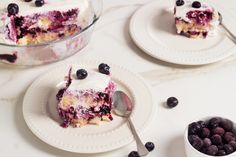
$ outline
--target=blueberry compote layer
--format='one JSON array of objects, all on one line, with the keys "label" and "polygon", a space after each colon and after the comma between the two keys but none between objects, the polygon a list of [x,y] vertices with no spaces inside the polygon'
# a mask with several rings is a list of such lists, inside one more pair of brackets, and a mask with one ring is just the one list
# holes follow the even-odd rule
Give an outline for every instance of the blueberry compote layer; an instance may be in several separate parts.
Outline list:
[{"label": "blueberry compote layer", "polygon": [[76,21],[78,16],[79,10],[77,9],[71,9],[71,10],[63,12],[59,11],[50,11],[46,13],[39,13],[28,16],[12,16],[11,19],[11,27],[13,28],[8,28],[9,30],[13,30],[14,32],[9,33],[9,37],[14,41],[21,45],[34,44],[50,41],[55,40],[62,37],[67,36],[73,35],[81,30],[82,29],[78,26]]},{"label": "blueberry compote layer", "polygon": [[194,11],[190,11],[187,13],[187,17],[192,21],[193,21],[198,24],[203,25],[207,25],[213,18],[213,12],[211,11],[206,11],[208,10],[204,11],[200,11],[196,10]]}]

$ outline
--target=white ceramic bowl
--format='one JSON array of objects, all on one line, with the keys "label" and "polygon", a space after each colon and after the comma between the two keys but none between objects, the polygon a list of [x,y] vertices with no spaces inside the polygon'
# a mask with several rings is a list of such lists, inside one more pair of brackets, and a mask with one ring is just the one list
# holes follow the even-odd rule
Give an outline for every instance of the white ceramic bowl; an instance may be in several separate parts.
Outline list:
[{"label": "white ceramic bowl", "polygon": [[[185,130],[184,138],[185,148],[185,152],[187,157],[213,157],[213,156],[205,154],[199,151],[193,147],[190,143],[188,139],[188,125]],[[236,157],[236,151],[228,155],[222,156],[223,157]],[[212,116],[213,117],[206,117],[199,120],[206,121],[210,119],[214,117]],[[236,124],[235,122],[231,120],[233,123],[234,132],[236,132]],[[220,117],[226,119],[227,119],[229,118],[218,116],[213,116],[215,117]],[[200,121],[198,120],[194,121],[192,122],[195,122]]]}]

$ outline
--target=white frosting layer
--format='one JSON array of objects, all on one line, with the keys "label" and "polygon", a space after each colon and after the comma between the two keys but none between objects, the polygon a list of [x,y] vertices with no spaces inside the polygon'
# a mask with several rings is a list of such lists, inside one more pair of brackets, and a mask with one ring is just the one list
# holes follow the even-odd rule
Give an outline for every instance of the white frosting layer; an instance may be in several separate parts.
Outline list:
[{"label": "white frosting layer", "polygon": [[174,7],[176,8],[175,17],[182,19],[186,21],[190,21],[187,17],[187,13],[190,11],[202,11],[209,10],[213,12],[214,12],[214,8],[208,5],[207,3],[200,1],[201,3],[201,7],[199,8],[193,8],[192,6],[192,2],[196,0],[184,0],[185,3],[183,4],[185,5],[179,6]]},{"label": "white frosting layer", "polygon": [[[72,82],[68,89],[69,90],[73,91],[76,90],[78,91],[89,90],[91,89],[98,92],[102,92],[107,88],[109,84],[111,79],[109,75],[106,75],[98,72],[94,70],[90,70],[86,72],[88,72],[88,76],[85,79],[81,80],[80,80],[76,78],[76,73],[77,69],[73,68],[72,71]],[[66,81],[63,81],[57,85],[58,88],[62,88],[65,87]]]}]

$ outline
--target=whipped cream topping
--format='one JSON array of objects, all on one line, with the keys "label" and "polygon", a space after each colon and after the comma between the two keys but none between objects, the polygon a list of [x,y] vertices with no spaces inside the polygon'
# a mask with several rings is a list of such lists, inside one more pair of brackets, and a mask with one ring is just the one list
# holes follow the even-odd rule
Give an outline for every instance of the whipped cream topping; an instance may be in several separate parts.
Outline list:
[{"label": "whipped cream topping", "polygon": [[[77,90],[75,91],[91,90],[91,89],[98,92],[102,92],[108,87],[111,80],[111,77],[108,75],[103,74],[98,72],[99,71],[93,70],[87,70],[88,75],[85,79],[81,80],[77,79],[76,74],[77,69],[72,67],[72,82],[70,86],[69,85],[68,90],[72,91]],[[56,86],[59,88],[61,88],[65,87],[66,83],[66,81],[63,81]]]},{"label": "whipped cream topping", "polygon": [[214,12],[214,8],[209,5],[206,2],[202,1],[198,1],[201,3],[201,7],[199,8],[194,8],[193,9],[192,4],[195,0],[184,0],[185,4],[184,2],[184,5],[180,6],[175,6],[175,17],[182,19],[185,21],[189,22],[191,20],[187,18],[187,13],[190,11],[203,11],[208,10],[212,12]]}]

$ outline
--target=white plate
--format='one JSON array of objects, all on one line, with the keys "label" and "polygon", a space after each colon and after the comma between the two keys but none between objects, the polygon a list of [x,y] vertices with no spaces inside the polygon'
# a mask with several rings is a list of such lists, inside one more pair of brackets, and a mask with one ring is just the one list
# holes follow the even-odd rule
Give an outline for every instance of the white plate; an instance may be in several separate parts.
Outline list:
[{"label": "white plate", "polygon": [[[56,84],[62,80],[67,73],[70,65],[64,65],[64,66],[53,69],[37,79],[28,89],[24,98],[23,105],[23,112],[24,118],[28,126],[35,135],[43,141],[53,146],[66,151],[81,153],[96,153],[108,151],[116,149],[126,145],[133,141],[133,137],[127,124],[125,119],[117,116],[113,114],[114,120],[110,122],[105,122],[98,126],[92,125],[88,125],[81,128],[62,128],[59,123],[60,119],[57,114],[55,96],[56,92],[55,88]],[[109,64],[111,68],[112,78],[117,83],[117,88],[126,92],[130,96],[134,103],[134,108],[131,117],[139,133],[145,128],[150,121],[155,109],[150,91],[148,87],[140,77],[121,67],[111,64]],[[79,62],[78,68],[92,69],[96,68],[102,62],[92,61]]]},{"label": "white plate", "polygon": [[[236,48],[233,42],[227,38],[223,32],[219,30],[216,36],[205,39],[192,39],[182,36],[176,34],[176,29],[174,24],[174,20],[173,9],[175,1],[171,0],[156,0],[140,8],[133,16],[130,23],[130,32],[131,36],[136,44],[145,52],[150,55],[156,58],[164,61],[178,64],[191,65],[198,65],[212,63],[223,59],[231,55]],[[235,23],[236,26],[236,22],[233,18],[234,15],[230,15],[227,11],[223,11],[224,15],[228,18],[232,18],[230,21]]]}]

